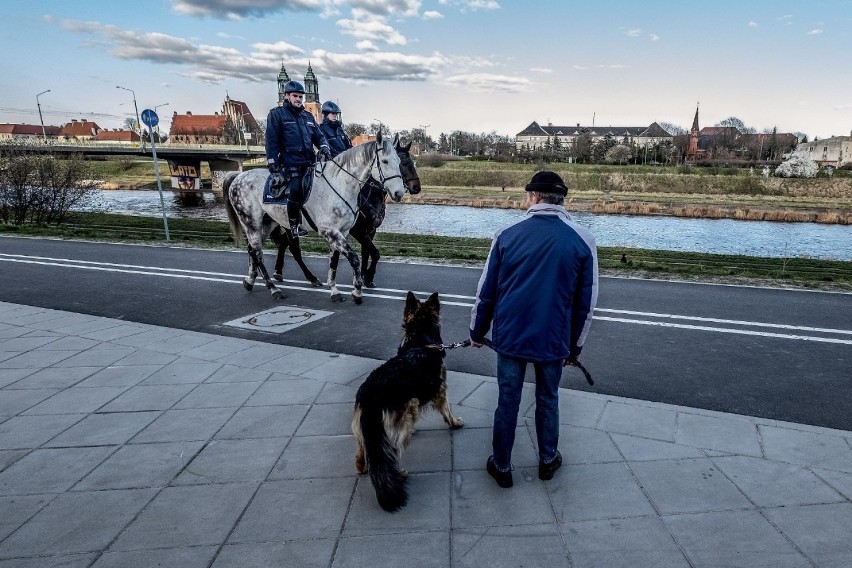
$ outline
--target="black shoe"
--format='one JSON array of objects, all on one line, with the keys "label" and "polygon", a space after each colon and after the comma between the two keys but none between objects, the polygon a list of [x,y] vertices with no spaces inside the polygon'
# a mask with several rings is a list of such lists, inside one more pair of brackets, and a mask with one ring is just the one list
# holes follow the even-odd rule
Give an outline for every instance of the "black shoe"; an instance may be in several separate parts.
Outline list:
[{"label": "black shoe", "polygon": [[562,457],[559,451],[557,449],[556,455],[550,463],[539,462],[539,471],[538,475],[540,480],[551,480],[556,472],[562,465]]},{"label": "black shoe", "polygon": [[505,472],[499,470],[495,464],[493,455],[488,458],[486,466],[488,474],[492,476],[501,488],[511,488],[513,485],[512,473],[511,469]]},{"label": "black shoe", "polygon": [[308,235],[308,231],[302,228],[297,224],[292,227],[291,232],[291,238],[297,238]]},{"label": "black shoe", "polygon": [[273,277],[276,281],[281,282],[283,281],[283,276],[282,272],[276,271],[275,273],[274,271]]}]

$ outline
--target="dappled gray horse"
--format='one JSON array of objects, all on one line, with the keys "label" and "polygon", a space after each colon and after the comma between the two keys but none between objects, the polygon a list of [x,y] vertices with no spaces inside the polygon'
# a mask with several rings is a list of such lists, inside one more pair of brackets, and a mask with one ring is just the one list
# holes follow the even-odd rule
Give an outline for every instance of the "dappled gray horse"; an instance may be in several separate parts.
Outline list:
[{"label": "dappled gray horse", "polygon": [[[353,300],[359,305],[362,301],[362,287],[363,283],[358,255],[351,248],[346,237],[357,218],[359,190],[370,177],[376,179],[395,202],[402,199],[405,189],[400,170],[400,161],[393,145],[379,134],[376,141],[359,145],[340,154],[335,159],[317,164],[312,188],[303,208],[305,224],[327,240],[331,252],[337,251],[344,255],[353,269]],[[236,174],[228,174],[223,181],[226,208],[232,233],[238,241],[245,235],[249,257],[249,274],[244,280],[244,288],[252,290],[259,269],[267,288],[276,299],[286,297],[273,283],[263,262],[261,243],[269,234],[275,223],[289,228],[286,204],[263,203],[263,193],[268,174],[265,169],[256,169]],[[330,273],[329,284],[332,300],[338,301],[342,298]]]}]

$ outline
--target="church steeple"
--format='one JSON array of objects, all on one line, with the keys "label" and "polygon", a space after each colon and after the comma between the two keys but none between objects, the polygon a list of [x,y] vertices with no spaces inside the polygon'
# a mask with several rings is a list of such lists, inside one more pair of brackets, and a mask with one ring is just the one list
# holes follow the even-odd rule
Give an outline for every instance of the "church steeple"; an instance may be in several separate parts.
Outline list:
[{"label": "church steeple", "polygon": [[278,105],[281,106],[284,100],[284,85],[291,80],[290,79],[288,74],[282,61],[281,69],[278,75],[277,81],[278,91]]},{"label": "church steeple", "polygon": [[698,105],[697,105],[693,123],[692,125],[691,132],[696,132],[696,134],[699,130],[698,115]]},{"label": "church steeple", "polygon": [[318,83],[309,61],[304,80],[305,94],[305,103],[309,103],[312,102],[319,103]]},{"label": "church steeple", "polygon": [[699,133],[698,110],[698,105],[697,105],[693,123],[690,133],[690,137],[685,158],[685,162],[695,162],[699,156]]}]

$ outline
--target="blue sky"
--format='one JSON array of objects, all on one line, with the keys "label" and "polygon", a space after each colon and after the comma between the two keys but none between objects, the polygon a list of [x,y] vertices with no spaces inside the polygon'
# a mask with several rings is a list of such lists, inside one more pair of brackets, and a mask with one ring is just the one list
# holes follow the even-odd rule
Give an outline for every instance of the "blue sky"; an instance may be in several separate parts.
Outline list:
[{"label": "blue sky", "polygon": [[583,124],[637,126],[664,121],[688,128],[699,101],[701,126],[709,126],[734,115],[759,131],[776,126],[783,132],[803,132],[811,136],[849,135],[852,128],[852,73],[847,69],[852,50],[852,0],[775,0],[651,1],[367,0],[0,0],[4,16],[0,25],[0,73],[0,122],[38,123],[36,94],[51,89],[39,97],[47,124],[62,124],[74,118],[95,120],[101,127],[116,128],[134,114],[131,94],[115,85],[135,90],[139,111],[169,102],[158,111],[165,127],[173,111],[207,115],[220,110],[225,95],[247,102],[255,115],[262,119],[277,100],[276,77],[282,61],[293,79],[302,80],[309,60],[318,78],[321,98],[335,100],[343,108],[343,121],[367,124],[379,120],[395,130],[425,127],[431,136],[456,130],[514,135],[533,121],[562,125]]}]

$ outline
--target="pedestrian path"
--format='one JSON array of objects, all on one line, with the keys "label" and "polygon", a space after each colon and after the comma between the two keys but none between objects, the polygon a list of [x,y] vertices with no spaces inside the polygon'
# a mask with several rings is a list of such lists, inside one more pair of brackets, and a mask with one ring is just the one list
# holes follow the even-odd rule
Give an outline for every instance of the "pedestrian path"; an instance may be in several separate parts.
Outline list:
[{"label": "pedestrian path", "polygon": [[520,425],[514,453],[514,488],[501,490],[485,472],[497,391],[493,377],[449,372],[449,398],[466,427],[449,432],[436,412],[421,423],[402,461],[409,472],[409,506],[394,515],[379,509],[368,478],[356,476],[350,424],[354,394],[363,379],[381,361],[0,302],[0,568],[21,567],[385,567],[642,567],[693,566],[852,567],[852,432],[828,429],[569,390],[560,393],[562,467],[548,483],[537,479],[532,388],[526,384],[522,407],[526,421]]}]

